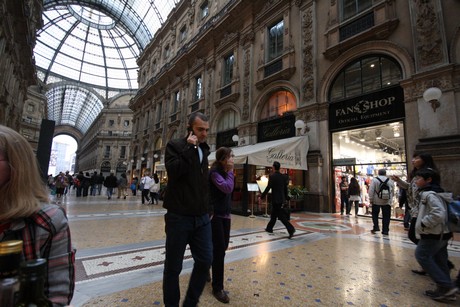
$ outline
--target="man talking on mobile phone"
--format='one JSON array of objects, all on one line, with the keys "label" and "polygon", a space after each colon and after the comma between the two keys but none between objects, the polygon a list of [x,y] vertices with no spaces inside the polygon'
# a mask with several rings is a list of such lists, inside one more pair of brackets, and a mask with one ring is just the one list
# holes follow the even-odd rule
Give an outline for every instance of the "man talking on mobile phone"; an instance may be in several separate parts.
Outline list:
[{"label": "man talking on mobile phone", "polygon": [[194,262],[194,264],[183,306],[197,306],[206,282],[213,255],[212,246],[212,235],[209,215],[212,211],[208,199],[208,163],[209,147],[206,141],[209,125],[207,116],[199,112],[195,112],[190,115],[187,128],[188,132],[186,137],[169,141],[166,147],[165,158],[165,165],[168,175],[168,183],[164,199],[163,206],[168,211],[165,215],[166,248],[163,278],[163,298],[165,306],[179,306],[180,297],[179,276],[181,272],[185,250],[188,243]]}]

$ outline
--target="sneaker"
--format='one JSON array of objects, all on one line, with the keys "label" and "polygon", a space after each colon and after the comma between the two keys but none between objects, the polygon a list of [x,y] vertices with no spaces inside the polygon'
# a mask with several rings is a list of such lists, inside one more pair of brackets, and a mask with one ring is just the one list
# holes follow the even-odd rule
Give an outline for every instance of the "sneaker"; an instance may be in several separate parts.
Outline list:
[{"label": "sneaker", "polygon": [[217,291],[213,291],[213,296],[219,301],[226,304],[230,302],[228,295],[223,291],[225,290],[219,290]]}]

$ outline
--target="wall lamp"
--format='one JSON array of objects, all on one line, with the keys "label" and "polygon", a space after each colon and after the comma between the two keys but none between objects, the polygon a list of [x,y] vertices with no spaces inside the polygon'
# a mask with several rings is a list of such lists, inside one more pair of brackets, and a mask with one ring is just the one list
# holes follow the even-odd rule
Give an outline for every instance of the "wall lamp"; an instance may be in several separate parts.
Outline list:
[{"label": "wall lamp", "polygon": [[155,160],[156,159],[160,156],[159,155],[155,153],[153,156]]},{"label": "wall lamp", "polygon": [[141,157],[141,161],[144,161],[146,159],[143,157]]},{"label": "wall lamp", "polygon": [[297,131],[297,135],[303,135],[310,130],[308,126],[307,126],[303,120],[299,119],[294,124],[295,127]]},{"label": "wall lamp", "polygon": [[239,140],[239,136],[235,134],[235,135],[232,136],[232,141],[238,145]]},{"label": "wall lamp", "polygon": [[438,88],[436,87],[432,87],[427,89],[426,89],[424,93],[423,92],[423,97],[426,102],[430,103],[432,107],[434,112],[436,112],[436,109],[440,107],[440,104],[439,99],[440,99],[442,95],[442,91]]}]

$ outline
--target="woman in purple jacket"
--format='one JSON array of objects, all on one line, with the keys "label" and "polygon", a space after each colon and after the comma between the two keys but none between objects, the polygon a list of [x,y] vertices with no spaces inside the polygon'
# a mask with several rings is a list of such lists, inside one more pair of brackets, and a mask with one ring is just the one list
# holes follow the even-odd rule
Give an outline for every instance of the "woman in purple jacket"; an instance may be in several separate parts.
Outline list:
[{"label": "woman in purple jacket", "polygon": [[210,204],[213,209],[213,214],[211,222],[213,247],[212,280],[213,295],[219,301],[223,303],[229,303],[229,297],[224,291],[223,283],[224,277],[224,262],[225,254],[229,244],[231,221],[231,196],[234,186],[234,177],[233,170],[234,166],[232,150],[226,147],[220,147],[216,152],[216,160],[212,165],[209,174],[210,187],[209,188],[209,196]]}]

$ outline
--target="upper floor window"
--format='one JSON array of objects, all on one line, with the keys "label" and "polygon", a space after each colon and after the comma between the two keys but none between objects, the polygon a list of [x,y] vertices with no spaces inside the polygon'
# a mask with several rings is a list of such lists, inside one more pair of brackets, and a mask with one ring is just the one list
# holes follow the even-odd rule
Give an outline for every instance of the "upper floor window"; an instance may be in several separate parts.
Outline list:
[{"label": "upper floor window", "polygon": [[151,66],[151,73],[154,74],[156,70],[157,66],[157,64],[156,60],[153,60]]},{"label": "upper floor window", "polygon": [[239,126],[240,121],[239,120],[240,118],[234,110],[229,109],[225,111],[224,111],[220,117],[217,127],[217,131],[223,131],[227,130],[232,129]]},{"label": "upper floor window", "polygon": [[148,129],[149,125],[150,117],[150,111],[148,111],[145,113],[144,124],[144,129]]},{"label": "upper floor window", "polygon": [[110,127],[114,126],[114,120],[109,120],[109,125]]},{"label": "upper floor window", "polygon": [[223,86],[225,86],[231,83],[232,81],[233,75],[233,71],[234,55],[232,54],[224,58],[223,69]]},{"label": "upper floor window", "polygon": [[166,47],[165,45],[164,52],[164,58],[165,60],[169,58],[170,54],[170,48],[168,44]]},{"label": "upper floor window", "polygon": [[183,42],[186,39],[187,35],[187,29],[185,25],[180,29],[179,38],[179,42]]},{"label": "upper floor window", "polygon": [[129,127],[129,123],[130,125],[129,121],[130,120],[124,120],[124,127]]},{"label": "upper floor window", "polygon": [[329,95],[329,99],[331,102],[362,95],[363,94],[381,89],[387,87],[393,86],[399,83],[402,78],[402,72],[400,67],[393,59],[382,56],[367,56],[347,65],[336,77],[332,85]]},{"label": "upper floor window", "polygon": [[195,101],[201,99],[202,97],[202,78],[203,77],[199,76],[195,78],[195,91],[194,95]]},{"label": "upper floor window", "polygon": [[173,101],[171,105],[171,114],[174,114],[178,112],[180,99],[180,93],[179,91],[175,91],[173,95]]},{"label": "upper floor window", "polygon": [[35,111],[35,106],[32,104],[28,104],[27,107],[27,112],[32,113]]},{"label": "upper floor window", "polygon": [[200,7],[200,18],[203,19],[207,16],[208,16],[209,12],[209,6],[208,1],[205,1]]},{"label": "upper floor window", "polygon": [[125,158],[126,154],[126,146],[121,146],[120,153],[120,158]]},{"label": "upper floor window", "polygon": [[372,6],[372,0],[342,0],[341,3],[341,19],[342,21],[350,18],[356,15]]},{"label": "upper floor window", "polygon": [[268,29],[268,61],[270,61],[282,55],[283,49],[283,39],[284,25],[284,21],[282,20],[277,23]]},{"label": "upper floor window", "polygon": [[282,116],[284,113],[296,110],[296,100],[294,95],[290,92],[286,90],[282,90],[273,93],[265,104],[262,110],[260,119],[264,119],[277,116]]},{"label": "upper floor window", "polygon": [[162,104],[161,102],[157,104],[156,113],[156,123],[159,123],[161,121],[162,111]]}]

